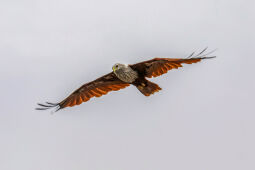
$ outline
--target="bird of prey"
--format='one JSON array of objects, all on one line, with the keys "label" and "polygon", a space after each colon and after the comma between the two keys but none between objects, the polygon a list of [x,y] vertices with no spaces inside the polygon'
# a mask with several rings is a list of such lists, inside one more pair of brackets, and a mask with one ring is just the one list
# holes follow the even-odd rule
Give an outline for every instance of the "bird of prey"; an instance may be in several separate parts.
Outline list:
[{"label": "bird of prey", "polygon": [[66,98],[62,101],[58,103],[54,103],[46,102],[46,104],[37,104],[42,107],[35,109],[40,110],[44,110],[52,108],[56,108],[55,112],[66,107],[71,107],[80,104],[89,100],[93,97],[99,97],[106,94],[111,91],[117,91],[125,88],[133,84],[143,95],[148,96],[157,92],[162,89],[158,85],[146,79],[149,78],[156,77],[166,73],[170,70],[177,69],[183,65],[181,64],[189,64],[196,63],[202,60],[214,58],[216,56],[208,56],[214,51],[204,54],[207,48],[201,51],[201,52],[194,56],[194,51],[190,56],[186,58],[156,58],[138,63],[130,65],[117,63],[113,65],[112,69],[113,71],[95,80],[85,84],[76,90]]}]

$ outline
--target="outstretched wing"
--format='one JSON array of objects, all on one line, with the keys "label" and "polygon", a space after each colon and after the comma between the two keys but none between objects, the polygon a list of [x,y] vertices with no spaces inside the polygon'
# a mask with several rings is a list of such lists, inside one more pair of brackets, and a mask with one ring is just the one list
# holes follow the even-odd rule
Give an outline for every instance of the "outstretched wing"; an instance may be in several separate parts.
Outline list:
[{"label": "outstretched wing", "polygon": [[209,53],[205,54],[203,54],[206,50],[207,48],[205,49],[195,56],[193,56],[194,54],[193,52],[189,57],[184,59],[172,58],[155,58],[151,60],[146,61],[132,65],[130,65],[131,68],[138,71],[138,72],[146,77],[150,78],[152,77],[156,77],[166,73],[170,70],[175,69],[179,69],[177,68],[182,67],[182,64],[189,64],[196,63],[204,59],[208,59],[213,58],[216,56],[207,57],[205,57],[213,52],[213,51]]},{"label": "outstretched wing", "polygon": [[43,108],[35,108],[38,110],[45,110],[53,107],[57,107],[57,110],[62,109],[66,107],[71,107],[76,105],[80,105],[83,102],[87,102],[90,98],[95,97],[99,97],[106,94],[111,91],[117,91],[126,87],[130,85],[129,84],[124,82],[117,78],[115,74],[112,72],[99,78],[82,86],[78,89],[76,90],[69,96],[65,99],[59,103],[52,103],[46,102],[46,104],[37,104]]}]

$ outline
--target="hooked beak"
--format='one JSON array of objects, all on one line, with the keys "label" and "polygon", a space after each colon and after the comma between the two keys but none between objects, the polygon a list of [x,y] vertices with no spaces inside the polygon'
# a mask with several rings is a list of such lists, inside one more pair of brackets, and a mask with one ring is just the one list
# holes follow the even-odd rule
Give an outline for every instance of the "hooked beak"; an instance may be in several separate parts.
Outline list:
[{"label": "hooked beak", "polygon": [[114,66],[113,65],[112,69],[115,73],[115,69],[116,70]]}]

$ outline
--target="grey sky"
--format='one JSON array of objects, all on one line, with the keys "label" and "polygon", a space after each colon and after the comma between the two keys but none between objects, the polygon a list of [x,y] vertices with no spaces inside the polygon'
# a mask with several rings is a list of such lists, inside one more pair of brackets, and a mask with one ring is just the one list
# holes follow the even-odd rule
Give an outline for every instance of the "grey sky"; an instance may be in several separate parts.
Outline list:
[{"label": "grey sky", "polygon": [[[139,170],[217,170],[255,170],[255,144],[254,79],[255,1],[229,0],[159,0],[155,1],[137,0],[120,1],[108,0],[1,0],[0,5],[0,89],[1,93],[0,130],[0,169],[7,170]],[[135,63],[155,57],[186,57],[194,50],[198,52],[207,46],[211,49],[218,48],[216,59],[185,66],[158,78],[151,80],[159,84],[163,90],[148,98],[144,97],[138,90],[132,87],[97,98],[76,107],[65,109],[53,115],[46,111],[42,112],[35,111],[36,103],[45,101],[58,102],[64,98],[81,85],[111,71],[112,65],[117,62],[124,63]]]}]

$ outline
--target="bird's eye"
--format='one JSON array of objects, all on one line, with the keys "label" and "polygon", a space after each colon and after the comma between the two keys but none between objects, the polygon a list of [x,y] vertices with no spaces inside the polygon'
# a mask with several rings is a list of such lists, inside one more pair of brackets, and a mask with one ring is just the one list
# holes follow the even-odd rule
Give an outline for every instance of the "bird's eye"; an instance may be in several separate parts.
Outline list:
[{"label": "bird's eye", "polygon": [[118,65],[116,65],[116,68],[118,68]]}]

